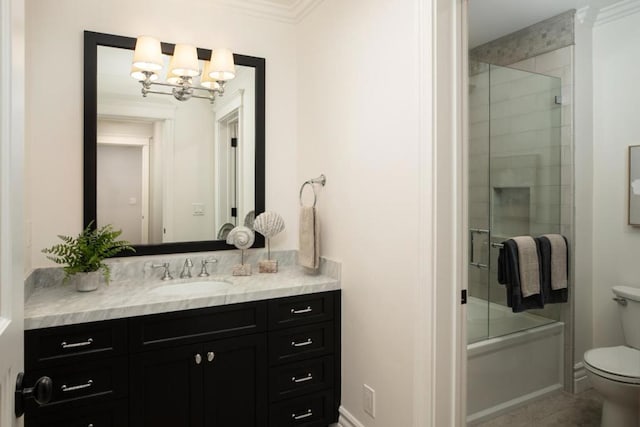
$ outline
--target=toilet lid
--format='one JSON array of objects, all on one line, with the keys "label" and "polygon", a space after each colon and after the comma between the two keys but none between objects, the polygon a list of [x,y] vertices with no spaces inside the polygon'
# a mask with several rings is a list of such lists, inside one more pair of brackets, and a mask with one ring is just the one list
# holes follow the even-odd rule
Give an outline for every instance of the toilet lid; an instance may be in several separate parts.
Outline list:
[{"label": "toilet lid", "polygon": [[632,383],[640,383],[640,350],[625,346],[598,348],[587,351],[584,356],[584,361],[588,368],[596,368],[591,370],[595,373],[617,381]]}]

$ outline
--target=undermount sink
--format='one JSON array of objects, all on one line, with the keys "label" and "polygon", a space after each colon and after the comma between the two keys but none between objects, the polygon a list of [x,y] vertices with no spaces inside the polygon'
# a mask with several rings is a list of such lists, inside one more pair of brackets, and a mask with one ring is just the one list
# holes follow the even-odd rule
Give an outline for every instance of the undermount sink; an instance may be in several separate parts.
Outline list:
[{"label": "undermount sink", "polygon": [[150,293],[158,295],[173,296],[196,294],[204,294],[211,293],[227,289],[232,285],[230,282],[218,280],[209,280],[205,281],[199,281],[179,283],[169,284],[159,286],[151,290]]}]

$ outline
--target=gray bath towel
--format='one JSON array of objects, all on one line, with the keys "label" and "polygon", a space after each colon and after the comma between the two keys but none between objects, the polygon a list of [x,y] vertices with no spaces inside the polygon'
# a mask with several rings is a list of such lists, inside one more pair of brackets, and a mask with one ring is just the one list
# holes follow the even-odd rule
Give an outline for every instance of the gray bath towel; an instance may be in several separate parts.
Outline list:
[{"label": "gray bath towel", "polygon": [[498,260],[498,281],[506,286],[507,304],[515,314],[529,309],[539,309],[544,307],[544,297],[543,293],[532,295],[528,297],[523,297],[521,291],[521,286],[519,272],[519,266],[518,247],[516,242],[512,239],[502,242],[504,247],[500,249]]},{"label": "gray bath towel", "polygon": [[523,297],[527,297],[533,295],[540,294],[540,266],[539,262],[538,251],[535,240],[530,236],[517,236],[512,239],[516,242],[518,248],[519,268],[520,281]]},{"label": "gray bath towel", "polygon": [[549,240],[551,247],[551,290],[567,289],[568,277],[567,245],[564,236],[557,234],[547,234],[542,236],[545,237]]},{"label": "gray bath towel", "polygon": [[320,265],[319,242],[319,223],[316,211],[314,207],[306,207],[302,206],[300,211],[299,238],[299,243],[298,262],[301,266],[312,269],[318,269]]},{"label": "gray bath towel", "polygon": [[[538,245],[541,267],[541,282],[542,292],[544,296],[544,303],[564,303],[568,302],[568,286],[560,289],[552,289],[552,247],[550,239],[546,236],[542,236],[535,239]],[[565,272],[565,277],[568,277],[568,272]],[[563,238],[567,247],[566,240]]]}]

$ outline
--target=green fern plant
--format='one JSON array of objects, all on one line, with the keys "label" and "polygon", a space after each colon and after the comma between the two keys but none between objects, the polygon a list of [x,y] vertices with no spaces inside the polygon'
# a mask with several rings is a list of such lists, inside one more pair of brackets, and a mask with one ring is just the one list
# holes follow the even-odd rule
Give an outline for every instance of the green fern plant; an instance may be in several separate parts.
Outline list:
[{"label": "green fern plant", "polygon": [[136,251],[131,246],[130,242],[123,240],[116,240],[121,234],[123,230],[114,230],[110,224],[99,228],[92,227],[93,221],[76,237],[57,235],[64,242],[42,250],[43,253],[47,254],[47,258],[58,264],[64,264],[65,281],[71,276],[80,272],[90,272],[101,271],[108,285],[110,278],[110,267],[102,261],[125,250]]}]

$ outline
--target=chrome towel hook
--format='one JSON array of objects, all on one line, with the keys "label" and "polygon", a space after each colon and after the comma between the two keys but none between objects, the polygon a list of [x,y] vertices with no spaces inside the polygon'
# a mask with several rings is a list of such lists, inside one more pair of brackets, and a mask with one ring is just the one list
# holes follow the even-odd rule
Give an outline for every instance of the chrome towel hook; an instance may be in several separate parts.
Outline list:
[{"label": "chrome towel hook", "polygon": [[300,206],[303,206],[302,197],[304,189],[306,185],[311,185],[314,197],[313,203],[313,207],[315,207],[317,202],[317,196],[314,184],[319,184],[325,187],[326,181],[326,177],[323,173],[319,177],[307,180],[302,185],[300,189],[300,195],[299,193],[300,201]]}]

